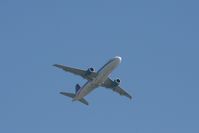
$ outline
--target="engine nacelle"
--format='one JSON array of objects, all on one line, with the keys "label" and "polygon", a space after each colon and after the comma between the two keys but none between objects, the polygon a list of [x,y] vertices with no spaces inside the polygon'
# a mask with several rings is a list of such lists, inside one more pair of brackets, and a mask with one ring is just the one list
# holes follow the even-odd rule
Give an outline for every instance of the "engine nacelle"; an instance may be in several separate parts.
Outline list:
[{"label": "engine nacelle", "polygon": [[118,86],[120,84],[121,80],[119,79],[115,79],[114,82],[114,86]]},{"label": "engine nacelle", "polygon": [[88,68],[87,72],[86,70],[86,75],[90,75],[91,73],[95,71],[95,69],[91,67],[92,68]]}]

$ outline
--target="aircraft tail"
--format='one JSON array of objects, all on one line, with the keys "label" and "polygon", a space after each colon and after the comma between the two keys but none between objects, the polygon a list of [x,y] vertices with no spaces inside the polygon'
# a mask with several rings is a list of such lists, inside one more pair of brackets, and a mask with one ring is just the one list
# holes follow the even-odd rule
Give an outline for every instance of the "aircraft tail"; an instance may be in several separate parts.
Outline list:
[{"label": "aircraft tail", "polygon": [[[73,98],[76,96],[74,93],[60,92],[60,94],[61,94],[68,97]],[[83,98],[79,100],[77,100],[86,105],[89,105],[89,103]]]}]

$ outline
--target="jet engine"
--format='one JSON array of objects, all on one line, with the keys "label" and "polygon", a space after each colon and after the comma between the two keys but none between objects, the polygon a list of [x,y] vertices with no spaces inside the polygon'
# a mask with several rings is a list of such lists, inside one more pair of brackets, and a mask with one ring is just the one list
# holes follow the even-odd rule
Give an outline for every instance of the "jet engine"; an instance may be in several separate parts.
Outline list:
[{"label": "jet engine", "polygon": [[86,75],[90,75],[91,73],[95,71],[95,69],[91,67],[92,68],[88,68],[87,72],[86,70]]},{"label": "jet engine", "polygon": [[114,86],[118,86],[120,84],[121,80],[119,79],[115,79],[114,82]]}]

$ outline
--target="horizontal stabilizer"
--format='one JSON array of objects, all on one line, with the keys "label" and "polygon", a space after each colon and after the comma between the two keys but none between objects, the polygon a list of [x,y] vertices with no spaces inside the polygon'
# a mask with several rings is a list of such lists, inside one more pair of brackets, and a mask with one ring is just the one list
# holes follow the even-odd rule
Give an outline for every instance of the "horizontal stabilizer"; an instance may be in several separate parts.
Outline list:
[{"label": "horizontal stabilizer", "polygon": [[74,98],[75,96],[75,94],[71,93],[64,92],[60,92],[60,94],[67,96],[71,98]]},{"label": "horizontal stabilizer", "polygon": [[79,100],[80,102],[86,105],[89,105],[89,103],[83,98]]},{"label": "horizontal stabilizer", "polygon": [[[60,92],[60,94],[61,94],[68,97],[73,98],[76,96],[75,94],[71,93],[64,92]],[[89,105],[89,103],[83,98],[79,100],[77,100],[86,105]]]}]

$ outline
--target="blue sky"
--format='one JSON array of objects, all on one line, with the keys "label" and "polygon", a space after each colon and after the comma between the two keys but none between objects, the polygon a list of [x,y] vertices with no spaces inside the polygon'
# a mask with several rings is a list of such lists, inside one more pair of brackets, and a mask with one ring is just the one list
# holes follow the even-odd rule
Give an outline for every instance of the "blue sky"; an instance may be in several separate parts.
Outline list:
[{"label": "blue sky", "polygon": [[[199,102],[199,64],[198,60],[199,54],[199,34],[198,1],[172,0],[163,1],[153,0],[149,1],[145,0],[103,0],[99,1],[91,0],[77,0],[73,1],[59,0],[55,1],[47,0],[36,0],[32,1],[22,0],[0,0],[0,56],[1,64],[0,75],[1,87],[0,100],[0,132],[5,133],[42,133],[46,132],[51,133],[58,132],[60,133],[71,132],[75,133],[80,132],[94,133],[111,132],[117,133],[126,132],[143,133],[147,132],[152,133],[185,133],[189,132],[194,133],[199,133]],[[74,87],[76,83],[84,84],[85,80],[52,67],[52,64],[59,63],[85,69],[89,67],[94,67],[97,71],[108,60],[116,55],[123,56],[123,63],[112,73],[111,78],[120,78],[122,82],[121,85],[126,90],[133,95],[134,99],[131,101],[109,90],[98,88],[85,98],[90,102],[90,106],[85,106],[78,102],[72,103],[70,99],[59,94],[60,91],[74,92]]]}]

